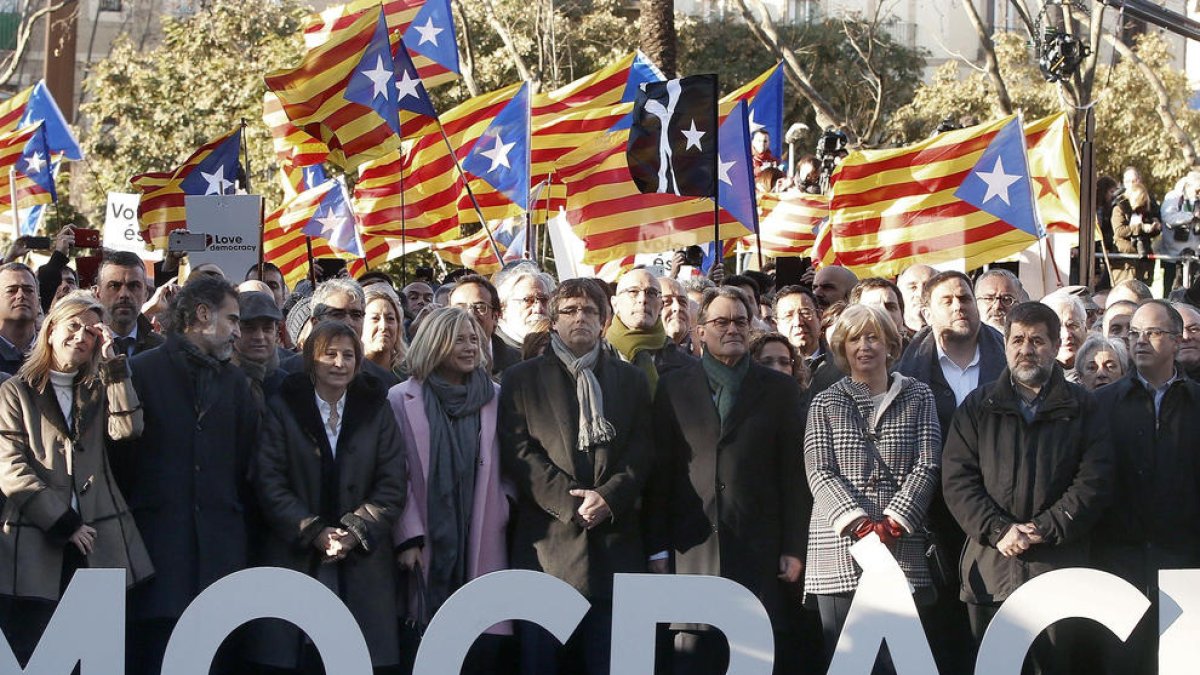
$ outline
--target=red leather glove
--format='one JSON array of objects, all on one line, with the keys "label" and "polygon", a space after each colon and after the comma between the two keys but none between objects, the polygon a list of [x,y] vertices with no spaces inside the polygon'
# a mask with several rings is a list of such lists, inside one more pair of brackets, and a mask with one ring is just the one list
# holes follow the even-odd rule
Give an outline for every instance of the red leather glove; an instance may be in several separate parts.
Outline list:
[{"label": "red leather glove", "polygon": [[875,528],[873,522],[865,518],[851,531],[851,536],[856,542],[871,533]]}]

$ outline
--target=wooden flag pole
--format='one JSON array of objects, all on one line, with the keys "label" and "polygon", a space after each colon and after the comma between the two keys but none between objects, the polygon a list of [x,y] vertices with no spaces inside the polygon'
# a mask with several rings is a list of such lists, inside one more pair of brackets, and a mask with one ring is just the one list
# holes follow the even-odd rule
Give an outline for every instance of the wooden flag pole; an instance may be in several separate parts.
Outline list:
[{"label": "wooden flag pole", "polygon": [[712,189],[714,225],[714,239],[716,250],[714,264],[723,263],[723,248],[720,233],[720,210],[718,194],[719,172],[720,157],[719,152],[719,106],[718,102],[719,78],[714,72],[713,77],[712,124],[712,131],[714,139],[714,147],[712,171]]},{"label": "wooden flag pole", "polygon": [[317,284],[315,266],[312,247],[312,237],[305,234],[306,253],[309,272],[309,279],[314,291]]},{"label": "wooden flag pole", "polygon": [[494,253],[499,261],[503,262],[503,257],[488,225],[463,169],[448,137],[439,121],[438,124],[439,130],[453,160],[456,169],[462,181],[474,209],[480,219],[481,224],[487,236]]},{"label": "wooden flag pole", "polygon": [[[401,288],[407,287],[407,271],[405,258],[406,254],[406,239],[407,233],[405,209],[406,209],[404,182],[404,158],[401,154],[399,169],[400,200],[401,228]],[[364,249],[364,265],[366,264],[365,251]]]}]

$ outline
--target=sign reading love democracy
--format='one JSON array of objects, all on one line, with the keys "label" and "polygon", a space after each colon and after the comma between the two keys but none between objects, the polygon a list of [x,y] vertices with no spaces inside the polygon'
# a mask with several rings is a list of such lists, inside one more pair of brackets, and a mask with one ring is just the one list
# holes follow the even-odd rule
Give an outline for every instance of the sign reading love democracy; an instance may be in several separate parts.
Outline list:
[{"label": "sign reading love democracy", "polygon": [[262,230],[262,197],[255,195],[215,195],[211,196],[187,196],[185,200],[187,224],[189,232],[208,235],[208,245],[205,251],[188,252],[188,262],[193,269],[201,264],[210,263],[218,265],[228,279],[243,279],[247,271],[259,262],[260,235]]}]

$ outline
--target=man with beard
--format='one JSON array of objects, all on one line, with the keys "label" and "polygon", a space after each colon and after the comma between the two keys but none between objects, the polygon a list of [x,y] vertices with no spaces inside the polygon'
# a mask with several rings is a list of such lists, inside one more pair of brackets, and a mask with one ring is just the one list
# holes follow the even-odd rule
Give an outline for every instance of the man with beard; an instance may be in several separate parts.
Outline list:
[{"label": "man with beard", "polygon": [[936,270],[928,265],[918,264],[907,268],[898,277],[897,282],[905,307],[905,324],[910,334],[915,334],[927,325],[923,315],[923,306],[921,302],[923,287],[926,281],[936,274]]},{"label": "man with beard", "polygon": [[1200,381],[1200,311],[1195,306],[1185,303],[1177,302],[1171,304],[1180,314],[1184,324],[1180,349],[1177,359],[1178,363],[1190,378]]},{"label": "man with beard", "polygon": [[665,332],[670,339],[686,353],[690,354],[692,350],[692,316],[689,297],[683,285],[676,279],[669,277],[659,277],[658,281],[663,292],[662,297],[663,304],[661,314]]},{"label": "man with beard", "polygon": [[496,332],[506,344],[519,351],[523,348],[524,339],[529,330],[539,322],[548,318],[548,299],[554,288],[553,279],[547,274],[540,272],[533,264],[520,264],[496,274],[495,283],[501,300],[501,316]]},{"label": "man with beard", "polygon": [[[967,603],[972,633],[978,643],[1004,600],[1022,584],[1036,576],[1058,569],[1089,566],[1090,534],[1110,500],[1113,486],[1113,456],[1108,434],[1092,394],[1065,379],[1062,366],[1054,360],[1060,348],[1060,319],[1053,310],[1039,303],[1023,303],[1011,308],[1005,339],[1007,370],[991,385],[976,389],[957,411],[947,433],[942,458],[942,479],[946,503],[968,536],[962,563],[961,599]],[[1057,623],[1042,634],[1027,657],[1035,673],[1071,673],[1069,631]]]},{"label": "man with beard", "polygon": [[1057,362],[1063,367],[1067,380],[1074,383],[1079,383],[1079,376],[1074,367],[1076,353],[1086,339],[1088,331],[1087,327],[1086,310],[1079,297],[1059,292],[1045,296],[1041,302],[1052,309],[1059,317],[1061,324],[1060,346],[1057,356]]},{"label": "man with beard", "polygon": [[241,291],[238,297],[240,318],[239,322],[240,334],[235,344],[238,365],[247,376],[256,399],[263,404],[278,391],[286,374],[279,367],[278,339],[279,325],[283,318],[271,294],[261,291]]},{"label": "man with beard", "polygon": [[1007,313],[1015,304],[1028,301],[1028,296],[1021,283],[1015,275],[1007,270],[997,268],[989,270],[976,279],[974,292],[983,323],[992,327],[1001,332],[1005,331]]},{"label": "man with beard", "polygon": [[106,251],[100,266],[93,291],[108,312],[108,324],[114,335],[114,346],[117,352],[131,357],[163,344],[165,338],[154,331],[150,321],[140,312],[147,299],[146,269],[140,258],[134,253],[125,251]]},{"label": "man with beard", "polygon": [[31,269],[22,263],[11,262],[0,266],[0,372],[15,374],[24,361],[36,335],[37,305],[38,301],[36,277]]},{"label": "man with beard", "polygon": [[[956,408],[978,387],[993,383],[1000,375],[1006,365],[1003,335],[989,326],[982,325],[969,278],[957,270],[935,274],[923,286],[921,302],[928,326],[916,334],[904,353],[896,371],[928,384],[934,393],[940,429],[949,429]],[[927,630],[939,671],[948,673],[969,672],[974,661],[966,609],[957,599],[957,579],[943,579],[936,603],[927,610]],[[947,509],[944,499],[939,495],[932,503],[929,512],[929,525],[943,551],[951,557],[963,548],[964,534]]]},{"label": "man with beard", "polygon": [[600,342],[608,302],[602,290],[590,279],[569,279],[559,286],[549,303],[553,331],[546,352],[505,370],[500,395],[499,431],[502,467],[518,491],[511,517],[511,567],[548,573],[572,585],[592,606],[565,646],[536,624],[520,623],[522,672],[533,674],[564,672],[598,675],[609,673],[612,585],[614,574],[646,572],[648,564],[641,523],[643,485],[654,457],[649,390],[643,372],[611,355]]},{"label": "man with beard", "polygon": [[693,358],[680,350],[666,334],[661,317],[662,296],[658,279],[646,269],[633,269],[622,275],[617,283],[616,292],[610,301],[614,314],[605,338],[615,348],[622,359],[638,367],[646,374],[652,395],[657,385],[659,377],[670,371],[694,362]]},{"label": "man with beard", "polygon": [[1116,454],[1116,482],[1112,505],[1101,522],[1094,544],[1094,567],[1120,576],[1149,597],[1151,605],[1125,644],[1106,638],[1102,647],[1105,673],[1123,674],[1157,674],[1157,638],[1159,634],[1158,571],[1165,569],[1187,569],[1200,567],[1200,471],[1200,456],[1196,451],[1196,439],[1200,437],[1200,383],[1185,377],[1177,362],[1186,322],[1176,309],[1161,299],[1142,302],[1132,319],[1129,334],[1135,372],[1095,392]]},{"label": "man with beard", "polygon": [[[259,409],[244,375],[229,361],[240,333],[238,295],[225,279],[203,277],[184,285],[172,305],[171,331],[164,345],[135,357],[130,363],[133,383],[142,400],[146,428],[139,439],[119,444],[113,448],[114,472],[155,566],[155,577],[129,592],[128,673],[158,675],[165,645],[180,615],[206,586],[248,565],[249,514],[255,508],[248,481],[249,461],[258,439]],[[214,673],[240,673],[234,659],[236,646],[230,641],[214,662]]]},{"label": "man with beard", "polygon": [[[801,393],[795,379],[753,362],[747,350],[751,315],[750,299],[735,288],[724,286],[706,292],[696,331],[705,348],[702,359],[663,375],[654,399],[655,444],[665,461],[665,488],[647,490],[648,551],[669,550],[677,573],[721,576],[743,585],[761,600],[778,632],[785,633],[789,597],[781,582],[795,584],[801,577],[812,505],[803,466],[803,420],[796,412],[801,409]],[[676,625],[674,673],[725,673],[729,653],[718,631],[702,626]],[[791,635],[774,640],[781,653],[796,641]]]}]

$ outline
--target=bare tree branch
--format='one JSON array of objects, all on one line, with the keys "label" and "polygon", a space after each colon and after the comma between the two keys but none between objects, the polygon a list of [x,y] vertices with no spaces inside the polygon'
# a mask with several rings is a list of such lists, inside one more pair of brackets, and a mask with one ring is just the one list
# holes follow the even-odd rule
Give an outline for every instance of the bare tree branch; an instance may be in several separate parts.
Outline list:
[{"label": "bare tree branch", "polygon": [[463,83],[471,97],[477,97],[480,92],[474,76],[476,66],[474,40],[472,31],[460,4],[462,0],[454,0],[453,7],[458,13],[457,22],[462,38],[459,42],[462,52],[464,67],[460,68],[460,73]]},{"label": "bare tree branch", "polygon": [[517,49],[510,33],[505,25],[497,17],[491,0],[477,0],[484,9],[486,18],[503,43],[510,60],[518,72],[520,79],[531,83],[531,88],[536,92],[539,88],[539,80],[535,78]]},{"label": "bare tree branch", "polygon": [[1013,111],[1013,106],[1004,80],[999,68],[999,64],[995,51],[995,45],[972,0],[960,0],[980,40],[984,54],[986,70],[996,94],[996,99],[993,108],[996,113],[1004,116],[1011,115]]},{"label": "bare tree branch", "polygon": [[44,17],[65,7],[77,4],[77,0],[63,0],[55,3],[49,3],[23,17],[18,27],[16,45],[12,53],[0,62],[0,84],[7,84],[17,72],[26,54],[33,29],[37,22]]},{"label": "bare tree branch", "polygon": [[738,0],[743,18],[752,31],[762,44],[785,62],[785,71],[792,83],[799,89],[801,94],[810,104],[815,114],[817,123],[822,127],[833,127],[841,129],[847,134],[849,142],[853,144],[858,140],[846,123],[844,116],[834,109],[831,103],[815,89],[793,50],[782,44],[770,15],[762,0],[750,0],[759,13],[756,17],[747,4],[747,0]]},{"label": "bare tree branch", "polygon": [[1180,145],[1180,150],[1187,165],[1192,166],[1196,164],[1197,157],[1193,139],[1180,125],[1173,111],[1169,92],[1157,74],[1124,42],[1108,31],[1103,31],[1103,37],[1122,57],[1135,65],[1153,91],[1157,99],[1156,109],[1165,130]]}]

